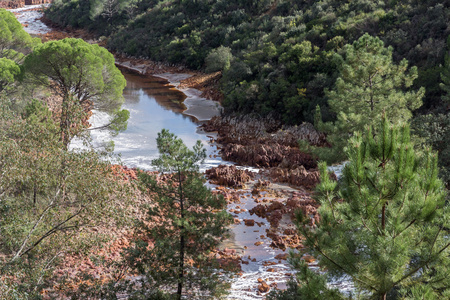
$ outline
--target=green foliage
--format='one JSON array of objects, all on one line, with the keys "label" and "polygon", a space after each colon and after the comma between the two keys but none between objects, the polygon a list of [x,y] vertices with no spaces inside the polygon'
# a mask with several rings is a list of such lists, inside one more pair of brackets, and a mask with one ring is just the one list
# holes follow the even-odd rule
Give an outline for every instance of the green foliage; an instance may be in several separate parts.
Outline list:
[{"label": "green foliage", "polygon": [[407,60],[402,60],[397,66],[392,60],[392,53],[393,49],[384,47],[384,43],[378,38],[365,34],[352,44],[344,46],[344,57],[338,54],[334,58],[339,66],[339,76],[336,81],[335,88],[327,93],[329,107],[337,116],[337,122],[325,124],[319,122],[320,129],[328,133],[327,139],[334,148],[318,148],[311,150],[321,159],[331,163],[343,160],[346,156],[341,150],[355,131],[363,131],[369,126],[375,126],[383,116],[387,116],[394,123],[408,121],[412,116],[412,111],[420,107],[424,93],[423,87],[417,91],[404,91],[412,86],[413,82],[417,77],[417,70],[414,66],[407,73]]},{"label": "green foliage", "polygon": [[416,117],[412,123],[413,132],[417,135],[425,140],[426,144],[431,145],[434,150],[438,152],[439,156],[439,160],[440,176],[447,185],[448,187],[450,183],[450,114],[429,114]]},{"label": "green foliage", "polygon": [[227,70],[230,68],[230,63],[232,59],[232,57],[231,48],[221,46],[216,49],[212,50],[208,55],[205,60],[206,68],[206,72],[210,73],[213,72]]},{"label": "green foliage", "polygon": [[9,90],[19,77],[21,71],[19,65],[15,62],[14,61],[7,58],[0,58],[0,92]]},{"label": "green foliage", "polygon": [[7,58],[19,62],[23,59],[24,55],[25,54],[30,51],[32,47],[40,43],[40,38],[33,38],[27,33],[25,31],[12,12],[7,11],[4,9],[0,8],[0,58]]},{"label": "green foliage", "polygon": [[289,261],[293,268],[299,271],[295,274],[295,278],[288,282],[288,288],[285,290],[272,291],[267,297],[268,300],[290,300],[294,299],[299,300],[320,300],[324,299],[335,300],[344,299],[337,289],[331,289],[327,287],[325,278],[317,274],[313,271],[311,271],[307,264],[302,260],[298,254],[291,253]]},{"label": "green foliage", "polygon": [[450,102],[450,53],[449,55],[450,47],[450,35],[447,39],[447,49],[445,57],[445,61],[442,72],[441,73],[441,81],[442,81],[439,85],[443,92],[444,92],[442,96],[442,100],[447,106]]},{"label": "green foliage", "polygon": [[[204,186],[204,178],[198,171],[198,165],[205,157],[205,152],[199,140],[192,150],[186,147],[181,140],[166,130],[162,130],[158,135],[157,142],[160,157],[154,160],[153,164],[166,174],[157,177],[141,172],[139,176],[145,188],[153,197],[154,203],[148,209],[147,221],[138,226],[138,239],[132,248],[128,250],[128,260],[133,269],[145,276],[143,280],[143,294],[160,289],[177,289],[176,299],[180,299],[188,287],[195,287],[189,291],[198,299],[208,299],[223,293],[222,285],[214,259],[209,256],[224,236],[231,218],[225,210],[226,202],[222,197],[212,194],[210,190]],[[153,247],[148,245],[147,240],[152,240]]]},{"label": "green foliage", "polygon": [[416,92],[404,92],[404,89],[409,88],[417,77],[417,68],[413,67],[407,74],[408,62],[404,59],[397,65],[393,63],[392,58],[393,48],[384,48],[384,43],[378,38],[365,34],[352,44],[344,46],[345,58],[336,54],[339,67],[339,75],[334,89],[327,93],[328,103],[332,111],[337,114],[337,125],[340,131],[351,133],[355,131],[362,131],[367,125],[371,126],[377,124],[383,113],[394,122],[401,121],[407,121],[413,116],[411,112],[421,106],[424,93],[423,88]]},{"label": "green foliage", "polygon": [[121,109],[114,112],[113,116],[109,123],[108,127],[112,130],[113,135],[126,130],[127,128],[127,122],[130,116],[130,115],[129,111],[125,109]]},{"label": "green foliage", "polygon": [[40,39],[36,38],[33,39],[28,33],[26,33],[21,24],[17,20],[13,13],[0,8],[0,92],[6,93],[10,95],[14,90],[16,82],[20,79],[21,75],[20,63],[24,60],[24,54],[26,54],[30,51],[32,47],[40,43]]},{"label": "green foliage", "polygon": [[[226,109],[244,113],[253,112],[263,115],[270,113],[275,114],[286,123],[299,124],[303,121],[313,122],[313,113],[317,104],[321,105],[324,121],[333,121],[336,116],[329,111],[324,89],[332,90],[339,68],[333,58],[334,53],[341,54],[344,44],[351,44],[366,32],[373,36],[377,36],[388,46],[392,46],[392,61],[400,68],[403,57],[417,67],[419,76],[414,88],[425,87],[426,93],[424,100],[426,108],[440,106],[442,93],[437,80],[441,71],[437,66],[444,65],[445,41],[449,33],[447,27],[450,20],[450,6],[448,0],[414,1],[340,1],[336,0],[308,1],[299,0],[259,1],[224,0],[216,1],[180,1],[168,0],[139,1],[132,6],[134,14],[125,14],[121,9],[109,20],[98,9],[111,0],[94,1],[62,0],[55,2],[46,15],[58,24],[95,29],[99,35],[109,35],[108,46],[113,50],[131,55],[178,64],[185,64],[194,70],[207,66],[206,59],[211,52],[220,47],[229,47],[233,56],[229,69],[224,72],[222,83]],[[303,96],[298,95],[298,89],[306,89]]]},{"label": "green foliage", "polygon": [[[41,84],[46,84],[52,88],[64,98],[66,98],[70,95],[74,97],[82,104],[90,100],[94,101],[94,108],[108,111],[112,111],[120,107],[123,102],[122,91],[126,84],[124,77],[115,66],[113,55],[103,48],[95,44],[89,44],[81,39],[67,38],[66,39],[55,41],[49,41],[34,48],[32,53],[25,60],[24,67],[26,71],[32,79]],[[47,78],[54,82],[48,82]],[[56,82],[57,87],[53,87]]]},{"label": "green foliage", "polygon": [[415,295],[418,286],[426,286],[426,290],[442,299],[448,294],[448,275],[450,242],[447,228],[449,228],[449,208],[446,202],[446,191],[437,173],[437,155],[427,149],[424,153],[416,152],[410,141],[409,126],[392,126],[384,117],[380,125],[376,130],[368,130],[364,136],[357,134],[350,141],[347,151],[349,162],[344,168],[343,177],[339,182],[332,181],[329,177],[325,163],[320,164],[322,182],[317,187],[317,200],[322,205],[319,209],[320,221],[311,226],[309,219],[300,216],[298,228],[306,238],[306,244],[312,253],[327,270],[328,276],[350,276],[360,291],[370,299],[383,299],[388,294],[402,287],[404,296]]},{"label": "green foliage", "polygon": [[[80,39],[68,38],[58,41],[50,41],[35,47],[32,53],[25,58],[24,67],[27,78],[36,84],[48,87],[63,98],[60,126],[64,144],[68,145],[74,133],[69,130],[78,121],[83,120],[83,116],[72,116],[75,111],[95,109],[120,114],[113,117],[113,128],[118,129],[126,128],[126,123],[128,115],[119,109],[124,100],[122,94],[126,82],[121,72],[117,69],[113,55],[103,48],[97,45],[92,45]],[[123,124],[117,122],[122,120]]]},{"label": "green foliage", "polygon": [[113,199],[122,196],[122,189],[114,180],[110,167],[99,154],[93,151],[81,151],[73,152],[64,150],[59,139],[59,128],[52,119],[51,114],[46,106],[35,99],[25,108],[23,116],[17,114],[9,108],[9,102],[1,97],[0,110],[0,163],[2,175],[0,179],[0,213],[2,217],[0,221],[0,234],[1,238],[0,249],[0,275],[8,287],[6,291],[1,291],[0,298],[7,298],[15,293],[29,299],[39,298],[41,289],[47,287],[54,268],[66,254],[85,252],[106,237],[84,229],[107,222],[111,223],[120,218],[120,211]]}]

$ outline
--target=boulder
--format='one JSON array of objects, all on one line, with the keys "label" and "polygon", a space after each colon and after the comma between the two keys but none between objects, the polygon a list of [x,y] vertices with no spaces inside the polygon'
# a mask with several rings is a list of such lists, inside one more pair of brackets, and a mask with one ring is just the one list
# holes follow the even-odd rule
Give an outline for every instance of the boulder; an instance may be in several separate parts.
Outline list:
[{"label": "boulder", "polygon": [[205,171],[206,177],[214,184],[232,187],[237,188],[242,188],[246,182],[250,181],[254,177],[254,173],[250,171],[237,169],[236,166],[222,165],[218,165],[220,166],[209,169]]},{"label": "boulder", "polygon": [[262,293],[266,293],[270,291],[270,286],[264,281],[262,281],[258,286],[258,291]]}]

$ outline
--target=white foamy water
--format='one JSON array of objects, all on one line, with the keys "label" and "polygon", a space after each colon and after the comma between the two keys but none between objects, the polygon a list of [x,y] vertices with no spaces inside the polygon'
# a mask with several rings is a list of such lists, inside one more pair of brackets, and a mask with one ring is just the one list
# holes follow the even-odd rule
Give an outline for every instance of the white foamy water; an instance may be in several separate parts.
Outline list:
[{"label": "white foamy water", "polygon": [[344,167],[345,167],[348,162],[349,161],[344,161],[346,162],[342,162],[342,163],[330,166],[327,167],[328,171],[330,172],[334,172],[337,178],[340,179],[342,176]]},{"label": "white foamy water", "polygon": [[[260,284],[257,280],[262,280],[267,284],[273,288],[275,285],[279,288],[284,288],[288,277],[287,273],[294,273],[291,267],[286,260],[281,260],[274,258],[280,254],[285,254],[287,250],[285,251],[270,247],[272,240],[267,237],[267,232],[270,228],[269,222],[265,219],[249,213],[249,211],[258,204],[252,194],[250,189],[240,190],[239,201],[228,205],[228,211],[241,222],[230,227],[233,234],[232,240],[238,254],[242,255],[242,259],[243,263],[241,264],[242,276],[236,277],[231,280],[231,289],[227,299],[251,300],[252,299],[263,299],[267,293],[259,293],[258,288]],[[270,196],[265,192],[263,192],[256,198],[260,201],[271,201],[276,198]],[[254,226],[249,226],[245,225],[245,219],[254,221]],[[214,188],[216,186],[210,185]]]},{"label": "white foamy water", "polygon": [[42,21],[38,20],[42,17],[42,12],[37,10],[31,10],[34,9],[48,6],[49,4],[44,5],[28,5],[22,8],[14,9],[10,9],[10,12],[21,13],[16,15],[19,22],[25,26],[25,30],[30,34],[34,35],[47,33],[51,31],[51,29],[45,25]]}]

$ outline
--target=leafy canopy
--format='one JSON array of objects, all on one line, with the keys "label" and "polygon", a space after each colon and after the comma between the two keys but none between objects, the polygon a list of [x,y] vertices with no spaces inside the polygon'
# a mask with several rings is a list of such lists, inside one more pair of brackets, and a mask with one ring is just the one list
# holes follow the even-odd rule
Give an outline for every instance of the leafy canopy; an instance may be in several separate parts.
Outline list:
[{"label": "leafy canopy", "polygon": [[119,108],[123,102],[122,92],[126,84],[124,77],[115,65],[115,61],[113,55],[104,48],[94,44],[90,44],[80,39],[70,38],[56,41],[49,41],[34,48],[32,53],[26,57],[24,67],[31,78],[41,84],[46,85],[52,88],[64,98],[70,95],[74,97],[81,103],[85,103],[90,100],[94,102],[94,108],[104,110],[111,112]]},{"label": "leafy canopy", "polygon": [[393,49],[384,47],[384,43],[377,37],[373,37],[368,34],[365,34],[352,44],[344,46],[344,57],[336,53],[335,58],[336,63],[339,67],[339,74],[334,89],[326,92],[330,110],[337,115],[337,120],[333,122],[321,123],[320,107],[316,108],[315,124],[319,129],[328,133],[327,140],[332,144],[333,148],[317,148],[312,150],[322,160],[329,162],[343,161],[345,154],[341,150],[346,144],[349,137],[356,131],[363,131],[369,126],[375,126],[385,114],[393,123],[409,120],[412,116],[412,111],[420,107],[425,92],[423,88],[416,91],[407,90],[417,77],[417,68],[413,67],[408,71],[408,63],[404,58],[398,65],[393,62],[392,55]]},{"label": "leafy canopy", "polygon": [[450,102],[450,36],[448,37],[447,38],[447,43],[444,65],[442,68],[442,72],[440,74],[441,79],[441,83],[439,85],[443,93],[441,97],[442,100],[444,104],[448,107],[448,106]]},{"label": "leafy canopy", "polygon": [[[209,66],[205,59],[213,50],[222,47],[230,47],[233,58],[221,81],[225,99],[224,103],[226,110],[244,113],[252,112],[264,115],[271,113],[288,123],[299,124],[304,121],[312,122],[313,113],[317,104],[321,106],[324,121],[332,121],[336,116],[329,111],[324,89],[332,90],[337,77],[338,67],[332,58],[334,52],[342,53],[344,44],[351,44],[366,32],[373,36],[379,36],[385,44],[394,47],[393,57],[396,64],[405,57],[411,65],[418,66],[417,87],[424,86],[427,92],[424,102],[427,108],[440,106],[442,92],[439,88],[439,64],[444,64],[445,40],[449,33],[447,26],[450,20],[450,7],[446,1],[380,1],[358,0],[349,1],[333,0],[312,1],[298,0],[269,0],[253,1],[231,0],[198,0],[194,1],[160,0],[137,1],[131,0],[67,0],[55,1],[46,11],[46,17],[60,25],[92,29],[100,35],[108,36],[108,47],[115,51],[138,57],[148,57],[154,60],[186,65],[194,70]],[[115,4],[107,12],[105,3]],[[305,47],[311,45],[311,54]],[[300,96],[298,89],[305,91]],[[110,19],[110,12],[116,12]],[[132,13],[125,12],[129,7]]]},{"label": "leafy canopy", "polygon": [[[429,150],[422,153],[417,152],[410,141],[409,126],[391,125],[385,117],[375,130],[369,130],[362,136],[358,133],[350,141],[346,151],[349,162],[344,168],[343,177],[337,182],[330,179],[325,163],[320,164],[321,182],[317,187],[317,199],[321,205],[319,210],[320,220],[316,226],[310,225],[309,220],[299,215],[299,229],[306,238],[306,244],[313,254],[328,271],[328,276],[350,276],[359,290],[370,299],[384,299],[395,290],[402,288],[402,294],[406,297],[422,292],[432,294],[439,299],[448,298],[450,294],[448,276],[450,239],[448,232],[450,217],[449,207],[445,202],[447,193],[442,182],[438,177],[437,162],[437,155]],[[425,289],[415,289],[423,285]]]},{"label": "leafy canopy", "polygon": [[40,39],[36,38],[33,39],[23,28],[16,18],[13,13],[0,8],[0,92],[10,92],[15,82],[20,78],[21,72],[19,64],[24,60],[24,54],[28,53],[34,45],[40,44]]},{"label": "leafy canopy", "polygon": [[122,93],[126,83],[124,77],[115,65],[115,61],[113,55],[103,48],[95,44],[90,44],[80,39],[67,38],[62,40],[52,41],[36,46],[31,54],[26,57],[24,64],[26,78],[40,85],[49,87],[62,98],[60,123],[61,137],[66,147],[74,134],[73,128],[80,129],[79,125],[73,126],[86,118],[86,116],[73,115],[74,112],[82,111],[86,112],[92,109],[96,109],[108,112],[112,115],[110,125],[113,130],[122,130],[126,128],[126,122],[129,116],[129,112],[120,109],[124,99]]},{"label": "leafy canopy", "polygon": [[424,144],[430,145],[439,155],[439,160],[440,176],[449,188],[450,184],[450,114],[434,114],[422,115],[415,118],[411,124],[414,134],[423,139]]},{"label": "leafy canopy", "polygon": [[7,11],[4,9],[0,8],[0,58],[7,58],[19,62],[23,59],[24,55],[23,54],[29,52],[33,46],[40,43],[40,38],[33,38],[25,31],[12,12]]},{"label": "leafy canopy", "polygon": [[5,91],[3,90],[8,90],[12,85],[18,78],[21,72],[18,64],[12,60],[5,58],[0,58],[0,92]]}]

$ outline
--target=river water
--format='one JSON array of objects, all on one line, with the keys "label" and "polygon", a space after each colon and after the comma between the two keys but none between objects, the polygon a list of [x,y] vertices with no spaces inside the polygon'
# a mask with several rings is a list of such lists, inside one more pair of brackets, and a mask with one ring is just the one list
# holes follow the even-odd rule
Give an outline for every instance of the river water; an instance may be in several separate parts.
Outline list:
[{"label": "river water", "polygon": [[[131,112],[127,130],[112,138],[107,131],[92,130],[93,145],[100,147],[104,142],[113,141],[115,146],[115,153],[119,155],[122,163],[130,167],[136,167],[148,170],[153,170],[151,161],[158,156],[156,141],[157,134],[164,128],[175,134],[182,139],[187,146],[192,147],[199,139],[207,150],[207,160],[199,167],[203,170],[221,164],[232,164],[221,159],[216,145],[210,141],[215,135],[202,132],[198,126],[205,120],[212,116],[220,113],[220,107],[212,101],[200,98],[198,91],[192,89],[181,91],[176,88],[176,81],[187,76],[183,74],[169,74],[159,75],[165,78],[150,76],[144,76],[134,72],[122,70],[127,81],[127,85],[124,91],[125,102],[123,107]],[[258,225],[253,227],[245,226],[244,222],[232,226],[231,230],[233,238],[227,242],[227,247],[236,249],[237,252],[243,255],[242,276],[234,278],[228,299],[262,299],[265,297],[257,292],[258,279],[262,278],[269,284],[277,284],[279,288],[283,288],[287,279],[287,274],[294,272],[286,262],[275,259],[276,255],[284,252],[269,247],[271,240],[264,235],[269,226],[265,220],[251,215],[247,212],[256,205],[252,197],[251,190],[243,190],[239,203],[230,204],[228,210],[240,209],[242,213],[234,216],[240,220],[247,219],[254,219]],[[50,31],[39,19],[42,13],[28,10],[40,6],[30,6],[23,9],[13,10],[22,24],[26,24],[25,30],[32,34],[41,34]],[[89,122],[95,127],[108,123],[108,114],[95,111]],[[70,146],[74,148],[83,147],[81,141],[76,141]],[[257,247],[254,242],[259,242]],[[212,189],[215,185],[209,185]]]},{"label": "river water", "polygon": [[[159,132],[163,129],[167,129],[182,139],[188,147],[192,147],[200,139],[207,151],[207,158],[201,166],[202,170],[224,163],[219,156],[217,147],[209,142],[215,134],[206,134],[197,127],[201,124],[195,117],[186,115],[182,113],[185,109],[183,102],[186,96],[162,78],[151,76],[145,76],[123,70],[122,71],[127,81],[127,85],[124,91],[125,102],[123,108],[127,109],[130,113],[127,130],[120,133],[115,137],[111,137],[107,131],[92,130],[91,135],[95,144],[100,146],[102,142],[112,140],[115,146],[113,151],[120,156],[122,163],[130,167],[136,167],[148,170],[153,170],[151,161],[159,156],[156,144],[156,139]],[[107,123],[109,118],[107,114],[100,112],[95,112],[90,121],[94,128]]]},{"label": "river water", "polygon": [[[120,154],[122,163],[130,167],[135,167],[152,170],[151,160],[158,157],[156,142],[157,133],[164,128],[168,129],[182,139],[187,146],[191,147],[200,139],[207,151],[207,158],[199,169],[204,170],[222,164],[232,164],[221,159],[218,152],[217,145],[211,142],[214,134],[202,132],[198,127],[201,123],[193,116],[185,115],[186,95],[178,90],[165,79],[152,76],[145,76],[122,70],[127,81],[127,85],[124,91],[125,102],[123,107],[131,112],[127,130],[114,137],[110,136],[107,131],[92,131],[92,136],[94,143],[100,146],[102,142],[110,140],[115,142],[115,153]],[[280,262],[274,258],[282,250],[275,250],[269,247],[271,240],[265,237],[266,230],[270,227],[265,220],[256,216],[251,216],[248,211],[256,205],[252,197],[251,190],[242,190],[242,195],[239,203],[233,203],[228,206],[228,211],[238,209],[245,210],[235,217],[242,221],[244,219],[252,219],[260,225],[252,227],[247,226],[242,222],[231,227],[232,240],[227,241],[223,247],[234,249],[245,257],[242,266],[242,276],[234,278],[228,299],[260,299],[264,297],[257,294],[258,278],[262,278],[269,284],[277,283],[280,288],[286,280],[285,272],[292,272],[285,261]],[[90,120],[94,127],[104,125],[108,120],[108,115],[96,111]],[[190,91],[188,100],[196,92]],[[76,147],[82,145],[76,142],[71,146]],[[256,241],[263,244],[255,246]],[[268,271],[276,268],[278,272]],[[166,75],[166,77],[174,78],[175,76]],[[216,187],[209,184],[212,189]]]}]

